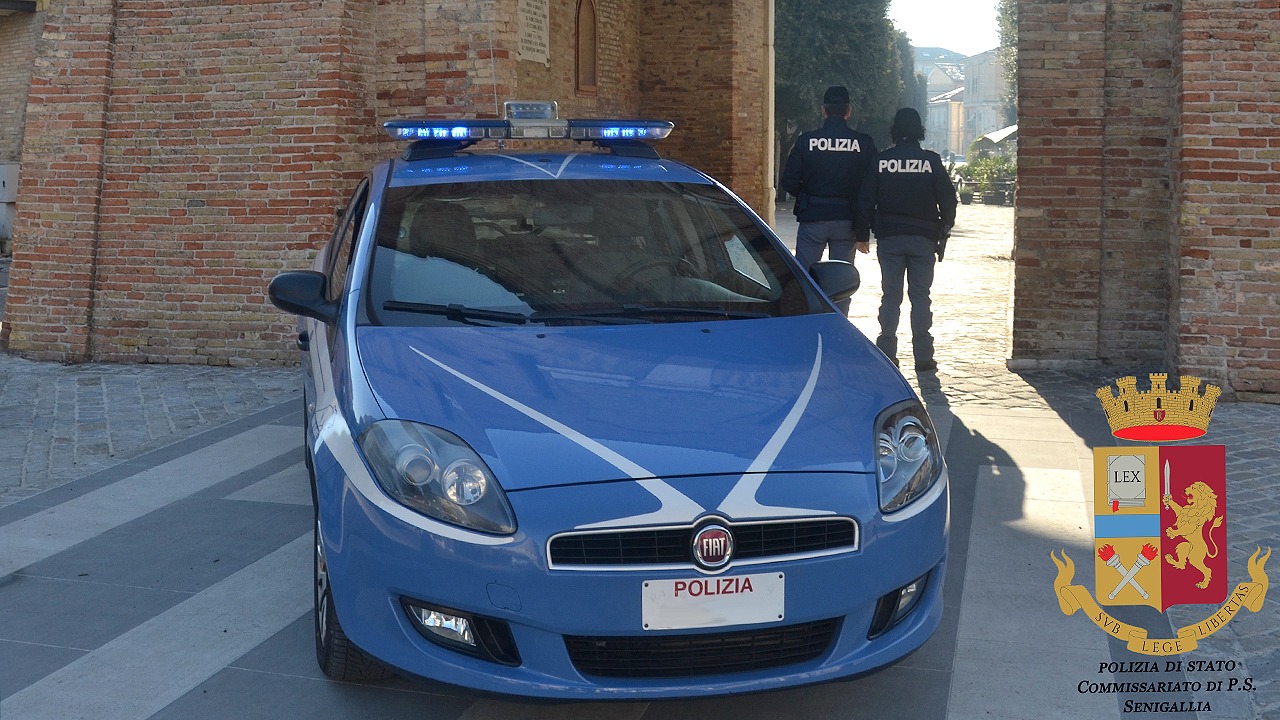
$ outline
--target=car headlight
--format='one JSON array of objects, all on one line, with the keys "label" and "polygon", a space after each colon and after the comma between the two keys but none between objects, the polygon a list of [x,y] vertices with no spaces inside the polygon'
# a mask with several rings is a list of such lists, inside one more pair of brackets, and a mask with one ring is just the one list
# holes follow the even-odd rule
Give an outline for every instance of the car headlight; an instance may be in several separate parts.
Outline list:
[{"label": "car headlight", "polygon": [[941,478],[943,461],[935,430],[924,408],[915,400],[891,406],[881,414],[877,422],[877,473],[881,511],[891,513],[904,507],[924,495]]},{"label": "car headlight", "polygon": [[379,486],[398,502],[418,512],[441,521],[477,531],[496,534],[513,534],[516,528],[515,518],[503,491],[482,459],[460,438],[445,430],[427,425],[397,420],[385,420],[374,423],[360,437],[359,444]]}]

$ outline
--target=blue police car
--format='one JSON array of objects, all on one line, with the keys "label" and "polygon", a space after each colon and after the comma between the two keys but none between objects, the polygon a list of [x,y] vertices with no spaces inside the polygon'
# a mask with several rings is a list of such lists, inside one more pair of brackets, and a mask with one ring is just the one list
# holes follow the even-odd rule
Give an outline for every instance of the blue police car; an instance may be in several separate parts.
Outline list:
[{"label": "blue police car", "polygon": [[[857,274],[847,262],[822,262],[806,274],[766,224],[719,182],[686,165],[660,158],[652,146],[672,130],[671,123],[557,119],[554,103],[508,103],[506,120],[389,122],[385,128],[395,138],[412,141],[401,156],[377,164],[357,187],[313,269],[283,272],[270,285],[271,300],[298,316],[305,378],[305,444],[315,503],[315,631],[319,665],[332,679],[369,679],[396,671],[500,693],[567,698],[659,698],[764,690],[846,677],[893,663],[924,643],[940,623],[948,525],[947,473],[931,420],[901,374],[831,304],[857,290]],[[504,142],[528,139],[547,149],[509,151]]]}]

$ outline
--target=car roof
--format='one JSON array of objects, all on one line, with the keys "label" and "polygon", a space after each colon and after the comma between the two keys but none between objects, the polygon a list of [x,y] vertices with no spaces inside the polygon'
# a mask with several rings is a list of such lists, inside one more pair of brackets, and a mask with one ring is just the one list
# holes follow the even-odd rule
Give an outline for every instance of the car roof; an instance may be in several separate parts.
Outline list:
[{"label": "car roof", "polygon": [[548,152],[491,150],[487,151],[465,151],[444,156],[413,160],[398,158],[391,161],[391,187],[427,184],[515,180],[623,180],[715,184],[708,176],[682,163],[658,158],[636,157],[596,151],[577,152],[553,151]]}]

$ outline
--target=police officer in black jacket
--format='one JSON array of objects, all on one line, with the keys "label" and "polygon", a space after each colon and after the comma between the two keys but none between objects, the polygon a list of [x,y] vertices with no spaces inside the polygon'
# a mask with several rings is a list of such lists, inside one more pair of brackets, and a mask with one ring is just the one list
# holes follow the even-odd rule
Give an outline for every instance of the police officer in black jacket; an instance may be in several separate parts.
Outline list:
[{"label": "police officer in black jacket", "polygon": [[[852,111],[848,90],[840,85],[825,90],[822,109],[824,123],[822,128],[800,134],[789,154],[782,177],[782,189],[796,197],[794,212],[799,223],[796,245],[796,258],[807,271],[819,259],[829,243],[829,258],[854,262],[854,250],[869,253],[869,232],[865,231],[855,241],[854,222],[859,187],[877,150],[871,137],[849,127],[847,121]],[[848,314],[850,299],[837,303],[842,312]]]},{"label": "police officer in black jacket", "polygon": [[873,222],[877,243],[877,255],[881,267],[883,297],[879,313],[880,333],[875,344],[897,365],[897,332],[903,293],[904,273],[911,306],[910,319],[915,367],[917,371],[936,371],[933,337],[930,333],[932,322],[930,290],[934,275],[935,254],[940,261],[956,215],[957,195],[938,154],[919,147],[925,131],[918,112],[911,108],[900,108],[889,130],[894,146],[877,155],[860,190],[858,224],[860,232]]}]

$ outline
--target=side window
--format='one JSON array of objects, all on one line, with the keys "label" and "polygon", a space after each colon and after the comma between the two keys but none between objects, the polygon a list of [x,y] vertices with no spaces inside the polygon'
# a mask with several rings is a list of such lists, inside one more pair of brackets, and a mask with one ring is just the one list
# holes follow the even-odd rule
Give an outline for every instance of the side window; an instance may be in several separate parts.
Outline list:
[{"label": "side window", "polygon": [[364,180],[358,187],[347,207],[346,213],[335,236],[333,249],[329,259],[330,265],[328,269],[329,284],[327,296],[330,301],[340,299],[345,284],[353,253],[356,237],[358,237],[367,196],[368,182]]},{"label": "side window", "polygon": [[754,244],[760,239],[754,239],[744,233],[749,221],[743,217],[739,223],[728,215],[723,208],[709,204],[702,204],[702,212],[695,214],[699,237],[703,238],[702,249],[706,256],[707,274],[724,287],[740,294],[759,299],[776,300],[781,294],[781,285]]},{"label": "side window", "polygon": [[728,238],[725,243],[725,249],[734,269],[739,273],[763,287],[767,288],[769,284],[765,273],[756,257],[741,239],[735,234]]}]

